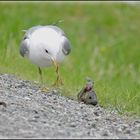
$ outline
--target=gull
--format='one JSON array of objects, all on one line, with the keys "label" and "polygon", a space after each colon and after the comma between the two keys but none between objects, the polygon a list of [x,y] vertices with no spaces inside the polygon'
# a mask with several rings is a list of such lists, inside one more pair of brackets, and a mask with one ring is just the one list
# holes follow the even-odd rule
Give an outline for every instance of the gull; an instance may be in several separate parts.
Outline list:
[{"label": "gull", "polygon": [[42,73],[42,69],[46,67],[54,66],[56,71],[57,77],[55,82],[54,85],[58,86],[63,84],[63,82],[60,76],[59,69],[59,65],[65,57],[66,56],[71,52],[71,45],[69,40],[66,36],[63,30],[59,27],[55,25],[38,25],[32,27],[27,30],[24,30],[25,33],[21,41],[19,51],[21,56],[27,58],[31,63],[35,64],[38,68],[41,81],[42,82],[43,82]]}]

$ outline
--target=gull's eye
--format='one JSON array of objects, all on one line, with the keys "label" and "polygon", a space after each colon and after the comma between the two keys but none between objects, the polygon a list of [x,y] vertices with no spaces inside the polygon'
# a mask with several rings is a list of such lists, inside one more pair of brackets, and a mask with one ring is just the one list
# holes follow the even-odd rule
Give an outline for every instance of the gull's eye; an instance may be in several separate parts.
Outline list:
[{"label": "gull's eye", "polygon": [[48,53],[48,51],[49,50],[45,49],[45,52]]},{"label": "gull's eye", "polygon": [[28,38],[26,35],[23,39],[24,40]]}]

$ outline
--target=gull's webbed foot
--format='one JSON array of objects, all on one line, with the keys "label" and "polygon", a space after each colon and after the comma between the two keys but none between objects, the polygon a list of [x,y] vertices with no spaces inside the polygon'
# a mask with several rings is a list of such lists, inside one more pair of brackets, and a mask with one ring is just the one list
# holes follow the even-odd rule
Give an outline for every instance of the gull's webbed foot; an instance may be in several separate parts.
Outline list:
[{"label": "gull's webbed foot", "polygon": [[43,87],[40,87],[41,92],[49,92],[51,90],[47,87],[45,86],[41,86]]},{"label": "gull's webbed foot", "polygon": [[54,84],[52,85],[54,86],[58,86],[56,87],[61,86],[63,85],[63,82],[61,78],[59,78],[61,77],[57,78]]}]

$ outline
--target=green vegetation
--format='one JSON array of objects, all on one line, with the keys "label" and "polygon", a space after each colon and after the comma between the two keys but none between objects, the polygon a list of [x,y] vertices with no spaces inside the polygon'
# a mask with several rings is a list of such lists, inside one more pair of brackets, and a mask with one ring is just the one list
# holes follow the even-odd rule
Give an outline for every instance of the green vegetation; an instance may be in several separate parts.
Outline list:
[{"label": "green vegetation", "polygon": [[[0,2],[0,73],[9,73],[14,74],[26,80],[38,81],[38,69],[26,59],[22,58],[19,54],[19,45],[23,34],[22,30],[27,29],[35,25],[44,25],[51,24],[60,20],[65,20],[58,25],[63,29],[69,38],[72,45],[72,53],[61,63],[61,73],[64,83],[63,89],[65,96],[71,96],[76,97],[78,91],[82,88],[85,83],[85,77],[88,76],[92,78],[95,82],[95,88],[100,105],[107,107],[111,105],[121,112],[119,113],[130,112],[140,115],[140,42],[140,5],[129,5],[122,3],[95,3],[88,2],[84,3],[80,2],[76,3],[72,2],[10,2]],[[44,82],[49,86],[55,81],[56,76],[54,67],[43,69]]]}]

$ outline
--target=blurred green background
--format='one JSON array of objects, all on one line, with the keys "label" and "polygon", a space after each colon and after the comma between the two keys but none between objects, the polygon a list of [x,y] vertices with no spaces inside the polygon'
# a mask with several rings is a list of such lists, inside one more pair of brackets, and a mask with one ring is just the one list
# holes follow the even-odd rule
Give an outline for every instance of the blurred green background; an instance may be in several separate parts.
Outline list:
[{"label": "blurred green background", "polygon": [[[64,82],[63,91],[63,95],[76,98],[77,93],[85,85],[85,77],[91,77],[95,83],[95,89],[98,98],[99,104],[105,107],[105,108],[111,106],[118,110],[121,113],[131,112],[129,113],[140,115],[140,42],[140,5],[131,5],[123,3],[99,2],[101,3],[91,2],[41,2],[0,2],[0,73],[8,73],[13,74],[25,80],[38,81],[39,79],[38,71],[37,67],[32,64],[27,60],[21,57],[19,53],[19,45],[24,33],[21,31],[27,29],[35,25],[44,25],[51,24],[60,20],[65,20],[57,25],[62,28],[70,40],[72,47],[72,53],[61,63],[61,74]],[[50,86],[55,81],[56,75],[54,67],[43,69],[43,77],[46,85]]]}]

